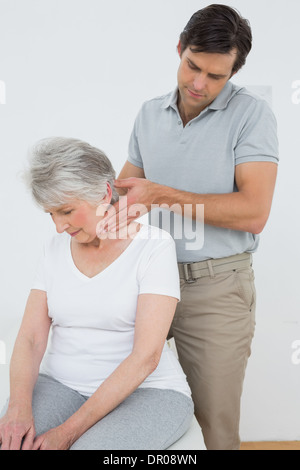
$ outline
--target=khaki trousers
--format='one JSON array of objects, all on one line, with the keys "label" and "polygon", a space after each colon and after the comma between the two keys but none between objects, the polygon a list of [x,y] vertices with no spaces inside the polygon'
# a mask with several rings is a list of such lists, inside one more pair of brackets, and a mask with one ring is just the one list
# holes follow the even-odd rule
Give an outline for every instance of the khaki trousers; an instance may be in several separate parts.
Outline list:
[{"label": "khaki trousers", "polygon": [[206,270],[200,270],[204,274],[192,283],[181,278],[181,300],[178,304],[168,339],[174,337],[179,359],[190,386],[195,407],[195,415],[202,429],[207,450],[238,450],[240,446],[239,428],[240,414],[240,403],[246,366],[255,327],[255,295],[254,276],[250,261],[249,266],[240,268],[235,263],[228,263],[228,272],[224,266],[225,272],[215,272],[214,267],[210,264]]}]

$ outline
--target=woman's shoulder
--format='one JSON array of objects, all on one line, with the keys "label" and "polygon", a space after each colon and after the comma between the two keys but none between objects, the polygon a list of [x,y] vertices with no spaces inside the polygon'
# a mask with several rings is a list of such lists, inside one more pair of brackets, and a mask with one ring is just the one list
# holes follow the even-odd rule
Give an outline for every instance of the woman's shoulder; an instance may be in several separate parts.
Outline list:
[{"label": "woman's shoulder", "polygon": [[145,224],[139,224],[141,225],[140,230],[140,238],[142,239],[157,240],[168,240],[173,241],[173,239],[169,232],[160,228],[156,226]]}]

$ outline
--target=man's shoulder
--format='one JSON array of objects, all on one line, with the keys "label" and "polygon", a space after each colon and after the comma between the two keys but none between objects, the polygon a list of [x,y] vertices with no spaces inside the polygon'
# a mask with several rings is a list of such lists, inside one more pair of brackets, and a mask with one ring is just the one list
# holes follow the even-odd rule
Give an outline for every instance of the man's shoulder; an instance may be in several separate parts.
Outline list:
[{"label": "man's shoulder", "polygon": [[168,105],[171,99],[174,92],[171,91],[171,92],[163,94],[163,95],[156,96],[150,99],[144,101],[142,105],[142,111],[144,110],[148,111],[149,110],[158,110]]},{"label": "man's shoulder", "polygon": [[227,103],[223,109],[228,113],[234,115],[237,121],[244,118],[251,119],[255,119],[259,116],[263,117],[272,117],[274,114],[272,110],[271,97],[268,96],[268,89],[265,94],[262,89],[257,89],[256,92],[250,88],[232,84],[231,92],[227,99],[228,99]]},{"label": "man's shoulder", "polygon": [[[239,86],[233,83],[231,98],[230,102],[231,101],[234,103],[240,102],[243,103],[247,102],[249,103],[253,102],[255,104],[264,103],[268,105],[269,105],[267,98],[267,95],[263,96],[259,91],[258,86],[256,91],[253,90],[248,87],[243,86]],[[260,87],[262,91],[262,87]]]},{"label": "man's shoulder", "polygon": [[170,92],[157,96],[150,98],[152,99],[145,100],[144,104],[148,104],[147,103],[151,104],[151,103],[155,104],[159,104],[170,98],[173,92],[174,91],[170,91]]}]

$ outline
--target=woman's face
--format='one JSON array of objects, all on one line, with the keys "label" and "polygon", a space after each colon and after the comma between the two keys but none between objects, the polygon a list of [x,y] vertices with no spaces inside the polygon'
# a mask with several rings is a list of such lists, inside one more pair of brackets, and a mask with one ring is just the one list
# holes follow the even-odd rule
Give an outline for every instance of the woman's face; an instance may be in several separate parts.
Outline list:
[{"label": "woman's face", "polygon": [[60,233],[66,232],[79,243],[99,245],[99,238],[96,232],[97,225],[104,216],[106,210],[110,205],[112,197],[112,190],[108,182],[107,187],[106,194],[98,205],[92,204],[86,201],[78,199],[73,199],[68,201],[59,207],[51,208],[44,208],[46,212],[50,213],[52,219],[55,224],[57,232]]},{"label": "woman's face", "polygon": [[57,232],[60,233],[67,232],[71,237],[75,238],[78,243],[90,243],[96,240],[99,244],[99,240],[96,234],[96,226],[103,216],[99,216],[99,206],[95,206],[85,201],[79,200],[72,200],[57,208],[48,208],[44,211],[49,212],[56,227]]}]

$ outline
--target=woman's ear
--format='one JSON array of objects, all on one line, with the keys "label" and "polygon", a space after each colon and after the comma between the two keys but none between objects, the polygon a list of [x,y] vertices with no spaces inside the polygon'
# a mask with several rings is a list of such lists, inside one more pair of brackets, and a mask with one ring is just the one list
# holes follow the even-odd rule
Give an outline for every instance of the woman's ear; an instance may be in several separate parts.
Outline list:
[{"label": "woman's ear", "polygon": [[109,183],[107,181],[107,189],[106,194],[97,207],[96,214],[97,216],[104,217],[106,213],[111,206],[112,194],[112,189]]},{"label": "woman's ear", "polygon": [[107,189],[105,197],[103,198],[103,202],[107,204],[110,204],[111,203],[112,195],[112,189],[109,183],[107,181]]}]

